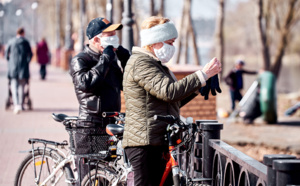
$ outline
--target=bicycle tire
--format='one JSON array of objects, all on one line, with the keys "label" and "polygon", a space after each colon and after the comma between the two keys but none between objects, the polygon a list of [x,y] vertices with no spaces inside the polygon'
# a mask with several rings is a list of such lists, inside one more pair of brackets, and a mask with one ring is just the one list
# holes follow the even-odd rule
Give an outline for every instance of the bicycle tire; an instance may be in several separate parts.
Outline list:
[{"label": "bicycle tire", "polygon": [[[62,156],[50,149],[46,149],[45,152],[44,161],[42,162],[43,149],[36,149],[34,151],[36,170],[36,174],[38,177],[40,169],[42,168],[40,180],[39,184],[40,183],[42,183],[44,179],[50,175],[52,170],[63,160]],[[31,151],[24,159],[18,168],[14,183],[14,186],[25,186],[38,185],[35,183],[34,174],[34,167],[32,153]],[[59,170],[54,177],[49,180],[48,182],[54,182],[56,178],[56,175],[63,174],[61,178],[58,180],[59,182],[54,185],[61,186],[65,186],[66,184],[65,180],[72,180],[74,177],[70,164],[67,164],[67,165],[63,167],[63,170]],[[68,183],[68,186],[71,186],[71,183]],[[65,179],[61,179],[64,177],[65,177]]]},{"label": "bicycle tire", "polygon": [[[112,185],[112,184],[107,177],[104,170],[100,169],[97,170],[97,176],[96,174],[96,170],[94,169],[90,171],[90,174],[85,175],[81,183],[81,186],[108,186]],[[119,183],[116,185],[121,186],[125,186],[128,184],[124,183]],[[95,181],[96,180],[98,181]]]}]

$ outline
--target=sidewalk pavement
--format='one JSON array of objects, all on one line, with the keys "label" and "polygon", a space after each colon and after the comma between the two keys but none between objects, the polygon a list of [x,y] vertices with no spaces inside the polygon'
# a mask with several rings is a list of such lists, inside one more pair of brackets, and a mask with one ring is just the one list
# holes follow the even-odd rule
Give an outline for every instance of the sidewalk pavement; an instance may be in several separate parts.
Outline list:
[{"label": "sidewalk pavement", "polygon": [[74,116],[78,114],[78,105],[70,75],[67,72],[55,67],[47,66],[48,73],[45,81],[40,80],[39,73],[39,65],[36,63],[30,63],[31,78],[29,83],[30,89],[30,97],[32,101],[33,111],[26,110],[17,115],[13,114],[13,109],[5,110],[5,101],[8,96],[8,82],[6,77],[7,67],[6,61],[4,59],[0,59],[0,84],[1,88],[0,95],[0,147],[0,168],[1,172],[0,181],[0,186],[4,186],[13,185],[14,179],[18,166],[25,157],[25,153],[20,153],[20,151],[31,149],[31,145],[26,141],[30,138],[42,138],[50,140],[59,141],[68,140],[68,135],[63,126],[59,123],[53,120],[51,114],[54,113],[62,113]]},{"label": "sidewalk pavement", "polygon": [[[30,138],[42,138],[50,140],[59,141],[68,140],[68,135],[63,126],[59,123],[54,121],[51,116],[52,113],[63,113],[71,116],[76,116],[78,112],[78,105],[70,75],[67,72],[52,66],[47,67],[48,73],[45,81],[40,80],[39,73],[39,68],[38,64],[34,62],[30,64],[31,77],[30,82],[30,97],[33,103],[33,110],[30,111],[26,110],[17,115],[13,114],[12,109],[5,111],[5,101],[8,95],[8,82],[6,77],[7,65],[5,59],[0,59],[0,84],[1,88],[0,95],[0,148],[0,158],[1,162],[0,167],[1,172],[0,181],[0,186],[13,185],[15,175],[18,167],[26,154],[19,152],[32,148],[26,141]],[[242,143],[263,144],[274,147],[281,148],[285,148],[295,150],[300,154],[300,122],[299,118],[294,121],[284,122],[284,118],[280,118],[281,124],[272,125],[258,124],[246,126],[238,123],[226,124],[224,120],[219,120],[219,123],[224,123],[224,130],[221,131],[221,139],[230,144]]]}]

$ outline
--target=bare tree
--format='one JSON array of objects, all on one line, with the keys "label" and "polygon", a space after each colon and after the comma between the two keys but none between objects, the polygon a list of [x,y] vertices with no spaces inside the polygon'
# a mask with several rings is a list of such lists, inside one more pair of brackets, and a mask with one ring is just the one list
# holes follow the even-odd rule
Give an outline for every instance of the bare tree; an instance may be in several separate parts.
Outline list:
[{"label": "bare tree", "polygon": [[182,15],[180,28],[179,33],[178,42],[179,40],[178,46],[178,50],[176,58],[176,64],[179,64],[180,58],[182,54],[181,50],[182,50],[183,47],[183,54],[184,62],[187,63],[188,59],[188,50],[189,36],[191,36],[192,42],[192,46],[194,54],[194,60],[196,65],[200,65],[199,54],[197,49],[196,38],[196,34],[195,34],[191,16],[191,5],[192,1],[190,0],[185,0],[184,2]]},{"label": "bare tree", "polygon": [[160,0],[160,5],[158,10],[155,10],[155,0],[150,0],[150,15],[153,16],[164,16],[164,1],[166,0]]},{"label": "bare tree", "polygon": [[159,17],[160,16],[164,16],[164,4],[165,0],[161,0],[160,3],[160,7],[159,5],[160,8],[158,12]]},{"label": "bare tree", "polygon": [[152,16],[156,15],[155,10],[155,4],[154,0],[150,0],[150,15]]},{"label": "bare tree", "polygon": [[[224,0],[219,0],[219,11],[216,24],[215,38],[216,40],[216,55],[219,59],[221,61],[222,67],[224,63],[224,36],[223,31],[225,15],[224,10],[225,5],[223,4],[225,3]],[[223,76],[222,70],[220,73],[221,80]]]},{"label": "bare tree", "polygon": [[[284,54],[289,42],[288,39],[291,32],[292,28],[300,19],[299,14],[297,10],[299,10],[300,2],[296,0],[288,0],[284,1],[274,0],[258,0],[257,2],[259,10],[257,18],[261,44],[262,46],[262,51],[264,66],[263,64],[263,69],[272,71],[277,78],[280,72],[282,61]],[[273,62],[271,62],[270,51],[271,37],[273,42],[277,41]],[[277,34],[272,36],[273,30],[277,31]]]}]

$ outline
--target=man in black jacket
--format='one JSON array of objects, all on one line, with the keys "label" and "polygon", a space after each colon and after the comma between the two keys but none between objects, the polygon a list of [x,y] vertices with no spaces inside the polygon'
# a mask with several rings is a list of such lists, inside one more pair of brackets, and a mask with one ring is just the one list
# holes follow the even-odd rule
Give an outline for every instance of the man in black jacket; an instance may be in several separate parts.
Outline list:
[{"label": "man in black jacket", "polygon": [[[104,127],[108,122],[106,118],[102,118],[102,112],[111,112],[115,111],[119,112],[121,108],[121,102],[120,91],[122,90],[123,70],[130,56],[130,52],[119,45],[119,40],[116,34],[116,30],[122,29],[122,24],[111,24],[107,19],[98,17],[100,18],[93,19],[88,25],[86,30],[86,34],[90,42],[85,46],[84,50],[74,57],[71,62],[70,71],[74,85],[76,94],[79,104],[79,120],[78,125],[85,127]],[[79,153],[95,153],[97,152],[92,152],[88,149]],[[87,170],[81,170],[81,177],[83,177]],[[75,143],[82,143],[81,141],[77,141],[75,136]],[[87,169],[84,166],[80,168]]]},{"label": "man in black jacket", "polygon": [[[74,57],[71,62],[70,73],[72,77],[78,101],[80,105],[79,108],[79,118],[83,121],[85,125],[93,125],[96,123],[101,123],[103,119],[101,115],[102,112],[116,111],[120,111],[121,105],[120,91],[122,90],[123,70],[130,56],[129,52],[120,45],[118,38],[116,35],[116,30],[122,29],[122,24],[112,24],[104,18],[96,18],[91,21],[87,27],[86,32],[90,42],[85,46],[84,50]],[[121,63],[117,63],[119,59]]]},{"label": "man in black jacket", "polygon": [[248,71],[243,69],[245,62],[242,60],[237,60],[235,63],[235,68],[233,68],[225,78],[225,81],[228,86],[229,84],[230,89],[230,93],[232,104],[232,112],[235,108],[235,102],[236,100],[240,101],[242,98],[241,92],[240,92],[243,88],[243,79],[242,75],[245,74],[257,74],[257,72],[255,71]]},{"label": "man in black jacket", "polygon": [[6,51],[5,56],[8,62],[8,77],[10,81],[10,86],[13,100],[14,108],[14,113],[17,114],[23,109],[24,98],[25,90],[25,86],[28,82],[30,76],[29,67],[29,63],[31,60],[33,54],[32,53],[31,48],[29,43],[25,37],[25,31],[22,27],[17,30],[17,34],[16,37],[9,41],[9,43]]}]

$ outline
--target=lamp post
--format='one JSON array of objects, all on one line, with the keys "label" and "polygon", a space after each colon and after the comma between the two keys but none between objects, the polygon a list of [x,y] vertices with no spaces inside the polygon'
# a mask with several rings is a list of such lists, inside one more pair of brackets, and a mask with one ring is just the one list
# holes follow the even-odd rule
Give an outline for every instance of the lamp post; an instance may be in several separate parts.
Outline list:
[{"label": "lamp post", "polygon": [[37,2],[33,2],[31,5],[32,11],[33,9],[32,18],[32,26],[33,24],[32,32],[33,30],[32,35],[32,44],[36,44],[34,43],[38,40],[35,39],[39,37],[37,37],[36,26],[36,18],[37,20],[36,14],[36,10],[38,6],[38,3]]},{"label": "lamp post", "polygon": [[113,22],[113,0],[107,0],[106,7],[106,16],[107,20],[109,20],[112,24]]},{"label": "lamp post", "polygon": [[[0,31],[0,40],[1,38],[0,43],[1,44],[5,43],[4,42],[4,14],[5,14],[4,10],[0,10],[0,15],[1,23],[1,27],[2,29]],[[1,45],[0,47],[1,49]]]},{"label": "lamp post", "polygon": [[56,27],[56,40],[55,49],[56,47],[55,55],[56,53],[55,61],[55,65],[58,66],[60,65],[60,46],[61,48],[60,41],[60,28],[61,30],[60,23],[60,14],[61,4],[61,0],[56,0],[56,25],[55,23]]},{"label": "lamp post", "polygon": [[20,17],[20,18],[17,18],[17,26],[20,27],[20,22],[22,21],[20,21],[21,17],[20,16],[22,15],[22,9],[20,9],[16,10],[16,13],[15,13],[17,17]]},{"label": "lamp post", "polygon": [[71,21],[72,15],[72,0],[67,0],[66,18],[65,35],[65,46],[66,50],[72,50],[72,43],[71,39],[72,31],[72,19]]},{"label": "lamp post", "polygon": [[85,12],[86,14],[85,9],[86,11],[85,6],[85,0],[81,0],[79,1],[80,13],[80,21],[79,36],[80,51],[82,51],[84,47],[84,33],[85,19],[86,21],[85,16],[86,16]]},{"label": "lamp post", "polygon": [[73,43],[71,38],[72,32],[72,0],[66,0],[66,17],[65,34],[65,42],[64,49],[62,52],[62,63],[61,67],[65,70],[67,70],[69,69],[69,65],[71,61],[72,57]]},{"label": "lamp post", "polygon": [[133,32],[132,25],[134,24],[134,20],[132,19],[131,2],[133,1],[129,0],[124,0],[124,9],[122,22],[123,26],[122,33],[122,45],[131,52],[134,42],[133,44]]}]

